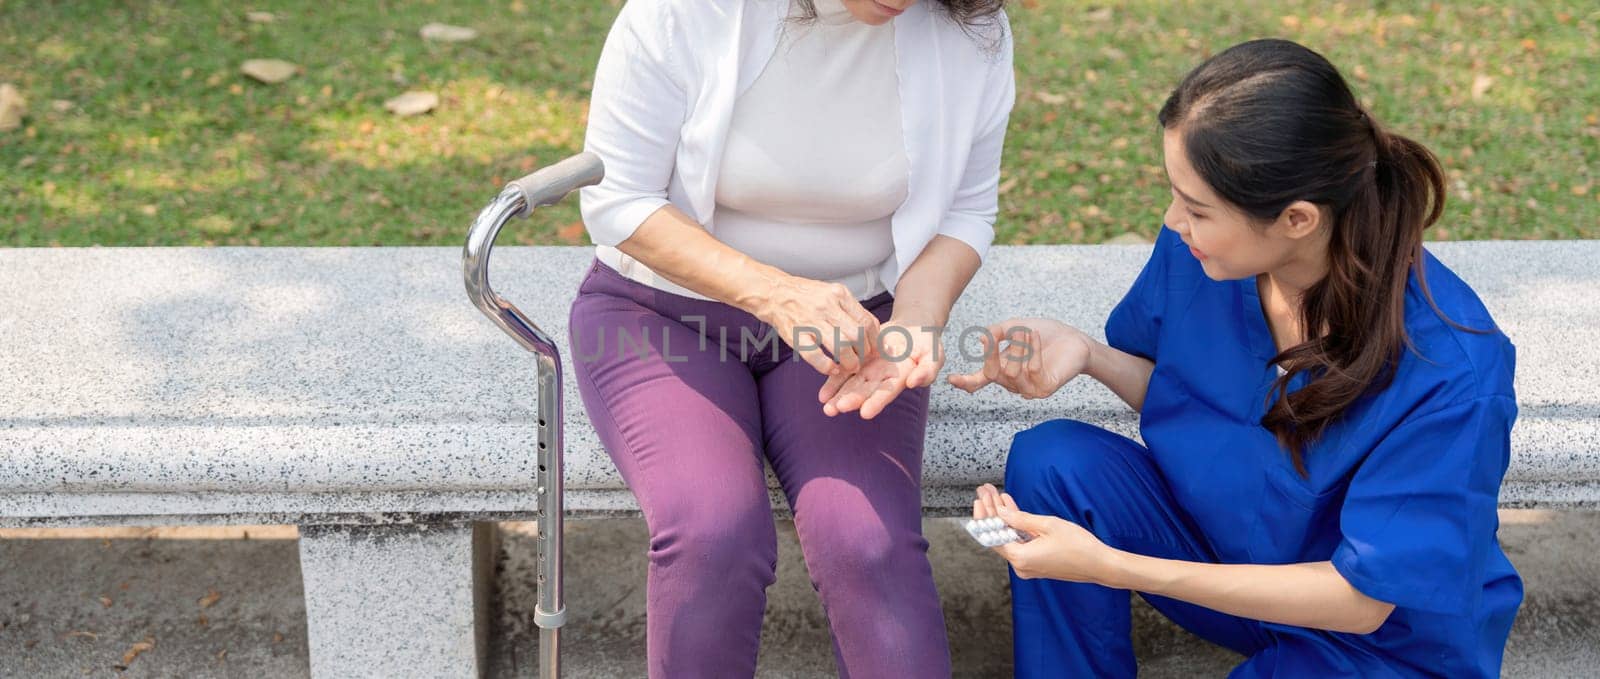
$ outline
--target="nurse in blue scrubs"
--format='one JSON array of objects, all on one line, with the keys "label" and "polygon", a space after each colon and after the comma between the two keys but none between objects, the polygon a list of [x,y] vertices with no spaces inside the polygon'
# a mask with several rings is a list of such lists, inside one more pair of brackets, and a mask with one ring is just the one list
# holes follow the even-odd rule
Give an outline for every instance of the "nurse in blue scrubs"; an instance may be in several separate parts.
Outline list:
[{"label": "nurse in blue scrubs", "polygon": [[1245,655],[1234,677],[1493,677],[1499,674],[1504,646],[1522,595],[1522,583],[1498,544],[1496,507],[1514,419],[1513,348],[1469,286],[1422,248],[1423,231],[1439,217],[1444,197],[1444,174],[1427,148],[1387,130],[1364,111],[1336,69],[1317,53],[1287,41],[1255,41],[1221,52],[1184,78],[1159,114],[1172,201],[1152,257],[1105,325],[1106,345],[1053,320],[1012,318],[991,328],[995,351],[980,372],[950,378],[968,392],[995,382],[1026,397],[1044,398],[1078,375],[1094,377],[1139,412],[1143,444],[1074,420],[1049,421],[1015,436],[1005,472],[1006,494],[980,487],[974,517],[998,516],[1033,539],[996,550],[1011,564],[1017,677],[1117,677],[1134,675],[1127,590],[1138,591],[1158,610],[1200,636]]}]

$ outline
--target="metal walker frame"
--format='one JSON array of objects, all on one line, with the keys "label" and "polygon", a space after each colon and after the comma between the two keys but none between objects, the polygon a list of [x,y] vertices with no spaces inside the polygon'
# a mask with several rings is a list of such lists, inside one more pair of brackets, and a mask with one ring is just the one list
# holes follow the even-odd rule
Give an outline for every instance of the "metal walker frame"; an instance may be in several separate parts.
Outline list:
[{"label": "metal walker frame", "polygon": [[538,499],[537,574],[538,601],[535,610],[535,623],[540,629],[539,652],[540,677],[556,679],[561,673],[559,635],[566,618],[563,587],[564,508],[562,371],[559,346],[511,303],[497,295],[489,283],[489,261],[495,238],[508,220],[530,214],[534,209],[554,204],[574,190],[601,182],[604,174],[603,162],[592,153],[581,153],[511,182],[478,215],[470,230],[463,254],[462,267],[467,294],[476,307],[521,346],[535,354],[537,362],[537,495]]}]

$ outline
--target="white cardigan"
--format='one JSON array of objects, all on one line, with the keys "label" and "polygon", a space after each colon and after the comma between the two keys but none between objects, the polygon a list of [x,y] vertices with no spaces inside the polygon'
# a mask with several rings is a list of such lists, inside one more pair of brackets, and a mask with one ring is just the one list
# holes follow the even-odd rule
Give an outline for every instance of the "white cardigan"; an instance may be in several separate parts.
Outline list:
[{"label": "white cardigan", "polygon": [[[670,202],[714,234],[715,189],[735,100],[752,84],[774,52],[791,0],[628,0],[605,42],[594,80],[585,146],[605,162],[605,180],[579,192],[583,220],[603,259],[628,261],[615,247],[629,237],[647,217]],[[1005,29],[998,39],[972,36],[928,7],[933,0],[921,0],[894,20],[899,90],[909,167],[908,196],[892,217],[895,256],[886,261],[879,277],[889,290],[935,235],[942,234],[961,240],[983,257],[993,239],[1002,146],[1015,94],[1010,30],[1003,13],[997,24]]]}]

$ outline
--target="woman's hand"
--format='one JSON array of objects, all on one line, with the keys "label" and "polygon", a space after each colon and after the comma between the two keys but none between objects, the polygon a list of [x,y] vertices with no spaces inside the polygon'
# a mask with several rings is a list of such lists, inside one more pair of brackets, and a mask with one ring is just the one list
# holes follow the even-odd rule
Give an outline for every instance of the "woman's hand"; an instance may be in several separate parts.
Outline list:
[{"label": "woman's hand", "polygon": [[[836,283],[828,283],[784,274],[776,279],[753,311],[753,315],[773,328],[798,355],[820,373],[831,376],[850,375],[861,370],[863,362],[871,356],[873,338],[877,336],[879,324],[876,318],[857,301],[846,286]],[[824,350],[831,350],[832,358]]]},{"label": "woman's hand", "polygon": [[1001,493],[992,485],[986,484],[978,489],[973,508],[973,518],[980,519],[998,516],[1009,526],[1028,538],[1025,542],[1014,542],[991,549],[1008,561],[1018,577],[1025,579],[1044,578],[1066,581],[1104,584],[1113,578],[1117,553],[1080,525],[1055,517],[1035,515],[1020,511],[1012,497]]},{"label": "woman's hand", "polygon": [[819,400],[824,403],[824,413],[831,417],[846,412],[858,411],[863,419],[873,419],[905,390],[930,385],[936,378],[943,364],[944,358],[938,330],[920,323],[892,318],[876,332],[878,344],[860,371],[853,374],[840,373],[830,376],[819,392]]},{"label": "woman's hand", "polygon": [[1031,400],[1050,396],[1070,381],[1088,370],[1093,341],[1080,331],[1054,320],[1035,318],[1012,319],[990,326],[983,367],[978,371],[965,375],[950,375],[948,382],[972,394],[992,383],[997,383],[1008,390]]}]

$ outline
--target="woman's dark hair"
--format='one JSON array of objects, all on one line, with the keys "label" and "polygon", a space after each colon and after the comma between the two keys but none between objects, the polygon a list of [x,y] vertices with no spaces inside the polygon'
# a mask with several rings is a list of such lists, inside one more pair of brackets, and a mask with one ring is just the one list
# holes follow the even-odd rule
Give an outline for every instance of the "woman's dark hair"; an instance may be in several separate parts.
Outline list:
[{"label": "woman's dark hair", "polygon": [[[1004,7],[1006,0],[926,0],[942,10],[948,17],[962,26],[970,33],[976,35],[982,33],[992,27],[1000,12]],[[814,20],[817,16],[813,0],[796,0],[801,10],[799,17],[802,21]]]},{"label": "woman's dark hair", "polygon": [[[1273,359],[1286,372],[1273,384],[1273,403],[1260,421],[1289,453],[1298,472],[1305,475],[1304,451],[1359,398],[1389,386],[1402,351],[1411,344],[1404,325],[1408,274],[1415,271],[1424,294],[1437,313],[1423,273],[1423,232],[1440,217],[1445,199],[1445,176],[1434,154],[1417,142],[1384,129],[1360,104],[1336,68],[1317,52],[1286,40],[1258,40],[1237,45],[1212,57],[1187,75],[1170,96],[1157,116],[1163,128],[1180,132],[1189,162],[1218,195],[1260,223],[1273,221],[1293,202],[1304,200],[1319,206],[1329,218],[1328,275],[1303,293],[1300,320],[1309,340],[1282,352]],[[1311,375],[1309,383],[1290,394],[1289,384],[1299,372]]]}]

